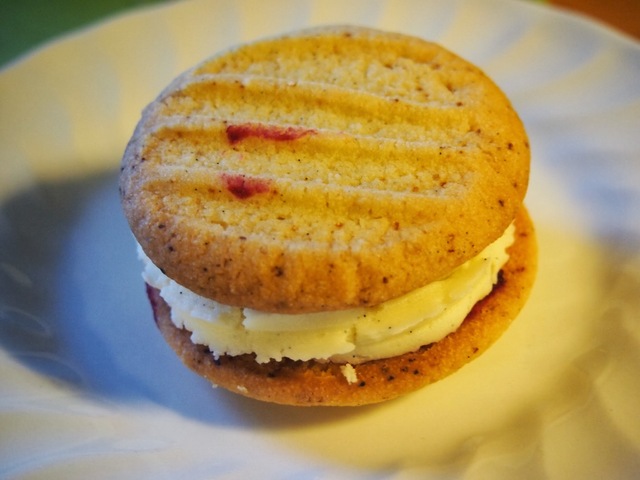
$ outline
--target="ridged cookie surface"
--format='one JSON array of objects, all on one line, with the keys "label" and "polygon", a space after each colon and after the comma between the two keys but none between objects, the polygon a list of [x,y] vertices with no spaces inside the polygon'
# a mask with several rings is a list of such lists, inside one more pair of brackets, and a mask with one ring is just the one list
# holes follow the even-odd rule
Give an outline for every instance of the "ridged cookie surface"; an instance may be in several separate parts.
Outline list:
[{"label": "ridged cookie surface", "polygon": [[379,304],[441,277],[499,237],[520,208],[527,187],[529,170],[529,144],[520,120],[502,91],[476,67],[435,44],[408,36],[352,27],[311,29],[234,48],[210,59],[179,77],[146,109],[123,158],[120,188],[124,209],[134,233],[147,255],[170,277],[196,293],[224,303],[267,311],[300,312]]}]

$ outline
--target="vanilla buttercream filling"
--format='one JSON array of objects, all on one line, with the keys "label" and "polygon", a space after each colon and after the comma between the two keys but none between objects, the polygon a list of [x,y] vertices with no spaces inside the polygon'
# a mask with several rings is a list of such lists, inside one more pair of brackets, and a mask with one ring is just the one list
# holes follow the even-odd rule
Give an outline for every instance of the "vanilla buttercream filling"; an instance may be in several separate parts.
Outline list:
[{"label": "vanilla buttercream filling", "polygon": [[207,345],[214,356],[254,353],[259,363],[288,358],[295,360],[319,360],[355,364],[374,359],[387,358],[416,350],[423,346],[440,340],[458,328],[476,303],[490,293],[501,269],[508,260],[507,248],[513,243],[515,228],[512,224],[501,237],[487,247],[479,254],[458,267],[448,276],[404,295],[375,306],[336,311],[300,314],[281,314],[260,312],[252,309],[228,306],[195,294],[164,275],[138,247],[139,255],[144,264],[143,278],[150,285],[158,289],[161,296],[171,308],[171,318],[176,327],[190,331],[192,343]]}]

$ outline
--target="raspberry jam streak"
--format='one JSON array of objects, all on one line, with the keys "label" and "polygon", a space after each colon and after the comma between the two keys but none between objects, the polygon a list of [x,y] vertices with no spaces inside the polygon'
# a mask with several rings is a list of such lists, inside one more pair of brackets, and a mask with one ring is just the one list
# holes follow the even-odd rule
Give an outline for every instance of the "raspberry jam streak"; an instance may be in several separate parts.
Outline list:
[{"label": "raspberry jam streak", "polygon": [[316,130],[294,127],[284,127],[273,125],[268,125],[256,123],[245,123],[243,124],[236,124],[228,125],[226,129],[226,134],[229,141],[232,145],[250,137],[257,137],[269,140],[278,141],[290,141],[295,140],[310,134],[314,134]]},{"label": "raspberry jam streak", "polygon": [[265,193],[270,190],[270,182],[267,180],[256,178],[247,177],[243,175],[233,174],[222,174],[221,178],[226,188],[236,197],[240,199],[246,199],[256,194]]}]

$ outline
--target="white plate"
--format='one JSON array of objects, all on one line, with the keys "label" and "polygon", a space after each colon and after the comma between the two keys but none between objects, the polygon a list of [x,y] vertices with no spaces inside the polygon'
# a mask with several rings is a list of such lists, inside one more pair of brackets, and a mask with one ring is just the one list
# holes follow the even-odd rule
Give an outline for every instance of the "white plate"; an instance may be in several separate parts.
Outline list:
[{"label": "white plate", "polygon": [[[638,44],[595,24],[532,4],[505,0],[411,1],[278,0],[274,2],[201,0],[139,11],[57,41],[3,70],[0,82],[0,478],[382,478],[636,478],[640,468],[640,300],[640,49]],[[216,51],[237,42],[308,25],[332,22],[371,25],[432,38],[482,66],[507,92],[527,125],[533,149],[531,186],[527,202],[538,226],[541,270],[531,300],[512,327],[490,351],[454,375],[413,395],[380,406],[351,409],[299,409],[261,404],[214,389],[184,368],[156,332],[145,297],[132,240],[120,211],[116,183],[120,155],[141,110],[175,74]]]}]

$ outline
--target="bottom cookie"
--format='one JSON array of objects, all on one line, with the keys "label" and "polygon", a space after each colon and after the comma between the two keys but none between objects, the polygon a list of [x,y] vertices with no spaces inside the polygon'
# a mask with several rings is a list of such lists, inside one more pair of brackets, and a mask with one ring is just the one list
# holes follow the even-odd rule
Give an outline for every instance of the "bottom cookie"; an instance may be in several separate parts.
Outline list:
[{"label": "bottom cookie", "polygon": [[459,328],[438,342],[424,346],[417,351],[390,358],[375,360],[352,366],[327,362],[286,360],[258,364],[252,355],[221,356],[216,360],[206,346],[191,343],[189,331],[177,328],[171,321],[170,309],[154,287],[146,286],[157,325],[167,342],[188,367],[214,384],[239,394],[259,400],[281,404],[301,406],[357,406],[385,401],[412,392],[447,376],[477,357],[499,338],[522,308],[534,282],[537,264],[537,249],[534,228],[526,209],[522,208],[515,221],[516,227],[515,242],[509,249],[510,258],[501,271],[499,280],[489,295],[477,303]]}]

